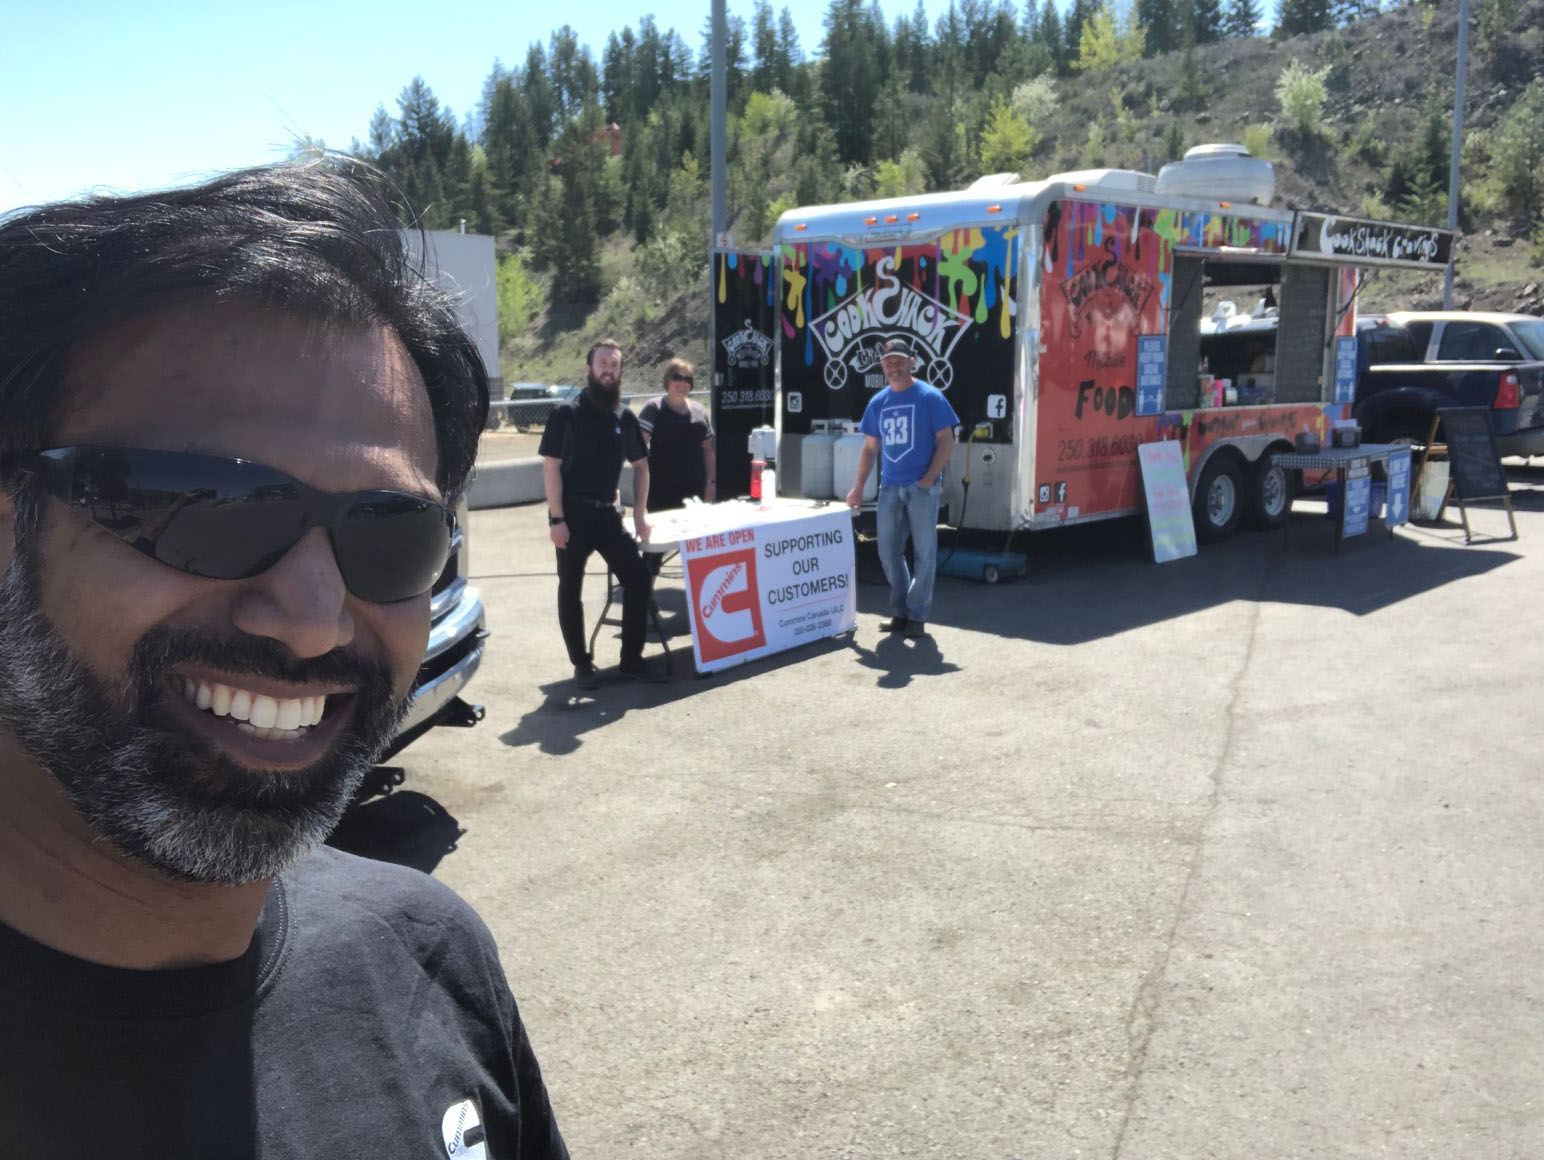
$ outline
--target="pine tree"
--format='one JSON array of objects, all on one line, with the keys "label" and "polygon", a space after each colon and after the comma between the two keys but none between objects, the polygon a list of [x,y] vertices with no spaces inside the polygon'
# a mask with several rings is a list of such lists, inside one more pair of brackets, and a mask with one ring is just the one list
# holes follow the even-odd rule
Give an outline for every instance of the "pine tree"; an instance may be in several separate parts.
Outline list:
[{"label": "pine tree", "polygon": [[867,163],[871,158],[873,118],[883,67],[879,43],[869,14],[858,0],[832,0],[826,16],[826,33],[821,71],[821,102],[825,122],[833,131],[839,159],[844,165],[853,162]]},{"label": "pine tree", "polygon": [[779,13],[775,71],[777,87],[802,104],[807,104],[809,96],[804,80],[804,71],[795,69],[802,61],[802,53],[795,23],[789,10],[785,5]]},{"label": "pine tree", "polygon": [[1057,10],[1054,0],[1044,0],[1037,28],[1039,41],[1044,44],[1051,57],[1055,71],[1059,72],[1064,71],[1067,63],[1067,45],[1062,22]]},{"label": "pine tree", "polygon": [[1224,19],[1220,0],[1193,0],[1193,11],[1192,24],[1196,44],[1206,44],[1216,42],[1222,38]]},{"label": "pine tree", "polygon": [[1026,168],[1036,140],[1036,134],[1029,124],[1012,110],[1005,101],[998,99],[992,105],[979,142],[979,151],[983,172],[1021,172]]},{"label": "pine tree", "polygon": [[521,74],[521,85],[536,143],[544,147],[550,143],[554,134],[557,108],[555,97],[547,75],[547,60],[545,51],[539,43],[533,43],[528,50],[526,64]]},{"label": "pine tree", "polygon": [[1231,38],[1245,38],[1257,36],[1261,13],[1256,0],[1229,0],[1224,21],[1224,36]]},{"label": "pine tree", "polygon": [[1084,28],[1097,10],[1099,6],[1096,0],[1073,0],[1063,22],[1063,35],[1065,44],[1064,63],[1064,72],[1075,69],[1081,50],[1081,39]]},{"label": "pine tree", "polygon": [[1178,45],[1179,22],[1177,18],[1174,0],[1137,0],[1137,19],[1146,32],[1146,55],[1151,56],[1165,54],[1175,49]]},{"label": "pine tree", "polygon": [[755,90],[766,93],[777,87],[777,30],[770,0],[755,0],[752,19],[751,48],[753,61],[752,82]]},{"label": "pine tree", "polygon": [[1274,34],[1277,38],[1328,30],[1333,24],[1328,0],[1281,0]]}]

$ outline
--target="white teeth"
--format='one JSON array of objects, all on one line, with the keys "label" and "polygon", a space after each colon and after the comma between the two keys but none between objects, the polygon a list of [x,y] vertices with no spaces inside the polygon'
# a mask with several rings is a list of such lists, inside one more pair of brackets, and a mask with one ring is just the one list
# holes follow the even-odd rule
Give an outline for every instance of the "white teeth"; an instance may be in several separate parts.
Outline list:
[{"label": "white teeth", "polygon": [[275,727],[278,717],[278,703],[273,697],[262,695],[257,695],[252,698],[250,715],[248,719],[253,728],[268,729]]},{"label": "white teeth", "polygon": [[326,695],[319,695],[301,698],[278,698],[263,694],[256,694],[219,683],[210,684],[190,678],[181,678],[182,690],[187,700],[201,709],[210,711],[214,715],[248,723],[247,731],[267,739],[278,739],[298,736],[300,731],[321,721],[325,713]]},{"label": "white teeth", "polygon": [[232,691],[232,697],[229,715],[239,721],[247,721],[250,717],[252,711],[253,701],[252,695],[244,690],[237,689]]}]

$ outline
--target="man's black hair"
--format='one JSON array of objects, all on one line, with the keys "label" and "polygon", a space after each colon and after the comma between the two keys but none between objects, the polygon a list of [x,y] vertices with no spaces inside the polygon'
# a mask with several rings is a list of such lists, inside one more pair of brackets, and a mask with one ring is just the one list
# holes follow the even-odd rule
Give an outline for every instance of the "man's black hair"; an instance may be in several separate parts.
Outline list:
[{"label": "man's black hair", "polygon": [[595,342],[588,351],[586,357],[586,367],[593,367],[593,355],[602,348],[616,349],[620,358],[622,352],[620,343],[612,337],[603,337]]},{"label": "man's black hair", "polygon": [[434,284],[407,250],[384,175],[362,162],[331,156],[234,172],[194,187],[127,197],[98,196],[17,211],[0,219],[0,463],[11,453],[40,448],[61,402],[57,379],[67,353],[109,326],[173,304],[206,298],[246,301],[332,324],[388,327],[400,338],[424,378],[432,405],[438,451],[437,482],[448,502],[459,496],[469,476],[490,402],[487,372],[475,346],[458,325],[449,296]]}]

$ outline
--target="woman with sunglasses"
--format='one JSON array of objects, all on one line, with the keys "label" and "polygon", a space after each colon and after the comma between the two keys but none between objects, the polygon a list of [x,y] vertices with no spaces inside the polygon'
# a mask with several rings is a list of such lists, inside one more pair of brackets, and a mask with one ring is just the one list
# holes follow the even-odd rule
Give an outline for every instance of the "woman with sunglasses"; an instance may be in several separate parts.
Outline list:
[{"label": "woman with sunglasses", "polygon": [[[639,423],[648,447],[651,485],[647,501],[648,512],[662,511],[680,507],[689,498],[698,498],[710,503],[716,498],[716,464],[713,429],[707,409],[689,397],[695,382],[691,363],[677,357],[668,363],[663,376],[664,395],[645,404],[639,413]],[[651,551],[644,557],[652,573],[657,576],[663,556]]]}]

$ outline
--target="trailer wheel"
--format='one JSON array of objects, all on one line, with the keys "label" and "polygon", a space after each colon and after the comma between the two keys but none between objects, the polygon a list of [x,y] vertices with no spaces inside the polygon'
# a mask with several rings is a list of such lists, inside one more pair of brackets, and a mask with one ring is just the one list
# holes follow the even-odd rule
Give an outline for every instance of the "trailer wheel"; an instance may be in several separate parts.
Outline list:
[{"label": "trailer wheel", "polygon": [[1290,514],[1294,488],[1293,473],[1277,464],[1275,456],[1268,452],[1258,459],[1252,469],[1248,496],[1249,516],[1252,526],[1265,530],[1281,528]]},{"label": "trailer wheel", "polygon": [[1230,455],[1218,454],[1209,460],[1200,477],[1193,502],[1193,513],[1197,537],[1204,542],[1218,542],[1228,538],[1236,532],[1243,514],[1243,473]]},{"label": "trailer wheel", "polygon": [[985,582],[989,584],[996,584],[1001,576],[999,570],[996,565],[988,564],[983,567],[982,577]]}]

